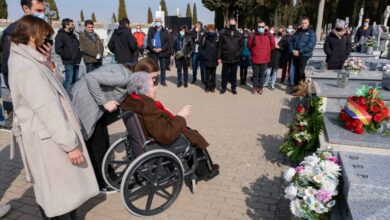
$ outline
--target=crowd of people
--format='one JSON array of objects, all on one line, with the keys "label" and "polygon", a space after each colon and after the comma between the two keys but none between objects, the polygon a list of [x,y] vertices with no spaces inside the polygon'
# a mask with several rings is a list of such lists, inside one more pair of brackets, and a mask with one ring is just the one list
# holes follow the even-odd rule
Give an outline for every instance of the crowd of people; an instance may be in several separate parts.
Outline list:
[{"label": "crowd of people", "polygon": [[[191,114],[191,106],[187,105],[175,115],[156,100],[157,83],[167,87],[166,72],[173,60],[177,70],[177,87],[187,87],[198,82],[198,69],[205,92],[217,92],[217,66],[222,65],[220,94],[227,93],[229,83],[232,94],[237,95],[238,73],[240,86],[247,86],[248,77],[252,83],[251,93],[262,95],[265,88],[275,89],[278,73],[281,68],[280,84],[286,82],[293,87],[305,80],[305,68],[313,53],[317,40],[308,17],[302,17],[298,27],[289,26],[271,27],[261,20],[254,30],[238,28],[236,20],[232,18],[226,21],[225,29],[217,30],[213,24],[204,25],[198,21],[192,29],[185,24],[173,32],[164,27],[161,19],[157,18],[147,33],[143,33],[140,25],[132,32],[129,19],[122,19],[108,43],[108,48],[114,56],[116,63],[103,65],[104,51],[103,42],[94,30],[94,24],[90,19],[84,22],[84,31],[76,35],[73,19],[62,19],[62,27],[55,36],[53,42],[54,31],[50,24],[43,20],[45,8],[43,0],[21,0],[21,6],[25,15],[19,20],[11,24],[3,33],[0,45],[2,49],[1,69],[5,82],[11,93],[14,113],[13,138],[21,149],[27,179],[33,183],[36,200],[44,219],[59,218],[74,219],[79,206],[100,192],[108,193],[114,191],[107,186],[101,173],[103,158],[109,147],[108,125],[116,121],[120,111],[130,110],[139,114],[145,135],[163,144],[171,143],[182,134],[187,137],[193,146],[199,148],[207,155],[208,143],[199,133],[187,127],[185,118]],[[333,31],[326,37],[324,48],[328,69],[340,69],[352,50],[351,35],[344,20],[338,20]],[[361,49],[362,44],[374,34],[366,19],[355,35],[357,50]],[[52,61],[52,50],[59,55],[64,66],[64,78],[57,64]],[[220,168],[217,163],[208,168],[210,174],[205,179],[214,177]],[[81,61],[85,62],[87,73],[82,78],[79,74]],[[388,40],[387,30],[384,26],[380,28],[382,39]],[[9,210],[9,206],[0,206],[0,213]],[[193,72],[191,82],[188,75],[191,67]],[[248,76],[249,68],[253,70],[253,76]]]}]

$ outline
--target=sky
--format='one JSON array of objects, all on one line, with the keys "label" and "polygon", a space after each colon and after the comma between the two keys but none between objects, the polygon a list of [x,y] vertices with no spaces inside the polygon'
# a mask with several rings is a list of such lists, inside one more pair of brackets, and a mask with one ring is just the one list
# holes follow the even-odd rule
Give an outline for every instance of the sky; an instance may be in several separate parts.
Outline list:
[{"label": "sky", "polygon": [[[118,10],[119,0],[56,0],[57,7],[61,18],[69,17],[74,20],[79,20],[80,16],[80,11],[83,10],[86,19],[91,17],[92,12],[95,12],[98,21],[110,22],[114,11],[117,15]],[[158,10],[160,0],[125,0],[128,17],[132,23],[146,23],[147,19],[147,13],[148,7],[151,7],[154,18],[155,16],[155,11]],[[176,14],[176,9],[179,8],[182,16],[185,15],[187,3],[190,3],[192,9],[194,2],[197,6],[198,19],[205,23],[213,23],[214,19],[214,13],[203,7],[201,0],[165,0],[167,5],[169,15]],[[7,0],[9,19],[16,19],[22,16],[22,12],[19,0]]]}]

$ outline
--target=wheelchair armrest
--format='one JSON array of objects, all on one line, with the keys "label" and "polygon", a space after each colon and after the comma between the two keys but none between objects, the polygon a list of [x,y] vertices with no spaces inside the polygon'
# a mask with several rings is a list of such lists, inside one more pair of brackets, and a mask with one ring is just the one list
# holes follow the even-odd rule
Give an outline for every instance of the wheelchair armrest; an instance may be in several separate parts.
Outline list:
[{"label": "wheelchair armrest", "polygon": [[136,113],[132,112],[133,111],[122,111],[121,109],[121,111],[117,117],[119,118],[117,119],[120,119],[125,118],[125,117]]},{"label": "wheelchair armrest", "polygon": [[144,150],[147,151],[154,149],[165,149],[173,152],[176,154],[184,153],[188,151],[191,145],[188,139],[182,134],[181,134],[179,138],[176,139],[176,140],[169,144],[164,145],[157,142],[154,139],[150,139],[146,141],[144,146]]}]

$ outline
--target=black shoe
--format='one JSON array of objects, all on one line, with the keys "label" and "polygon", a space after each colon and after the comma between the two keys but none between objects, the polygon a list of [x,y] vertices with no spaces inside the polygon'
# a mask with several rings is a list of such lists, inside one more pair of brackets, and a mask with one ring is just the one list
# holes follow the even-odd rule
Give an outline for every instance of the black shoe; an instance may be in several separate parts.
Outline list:
[{"label": "black shoe", "polygon": [[184,84],[185,89],[186,88],[188,87],[188,83],[186,81]]},{"label": "black shoe", "polygon": [[194,80],[190,83],[192,84],[196,84],[196,80]]},{"label": "black shoe", "polygon": [[164,81],[162,81],[161,84],[163,86],[167,86],[166,82]]},{"label": "black shoe", "polygon": [[220,92],[220,94],[224,94],[226,91],[226,89],[221,89]]},{"label": "black shoe", "polygon": [[178,83],[177,87],[180,88],[182,85],[182,83]]},{"label": "black shoe", "polygon": [[233,95],[237,95],[237,91],[235,90],[233,90],[232,93]]}]

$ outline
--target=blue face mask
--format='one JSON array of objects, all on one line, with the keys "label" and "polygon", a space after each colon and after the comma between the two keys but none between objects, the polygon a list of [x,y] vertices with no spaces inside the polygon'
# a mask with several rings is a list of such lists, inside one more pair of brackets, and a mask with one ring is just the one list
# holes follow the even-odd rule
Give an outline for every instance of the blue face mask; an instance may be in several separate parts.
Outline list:
[{"label": "blue face mask", "polygon": [[206,34],[210,37],[211,37],[215,36],[215,32],[209,32]]},{"label": "blue face mask", "polygon": [[261,34],[263,34],[265,31],[265,29],[263,28],[258,28],[258,32]]},{"label": "blue face mask", "polygon": [[181,34],[179,35],[183,37],[185,34],[186,33],[182,31],[178,32]]},{"label": "blue face mask", "polygon": [[45,19],[46,16],[45,13],[42,13],[37,12],[33,13],[33,16],[43,19]]},{"label": "blue face mask", "polygon": [[162,25],[162,23],[160,22],[156,22],[155,26],[156,24],[156,27],[161,27]]}]

